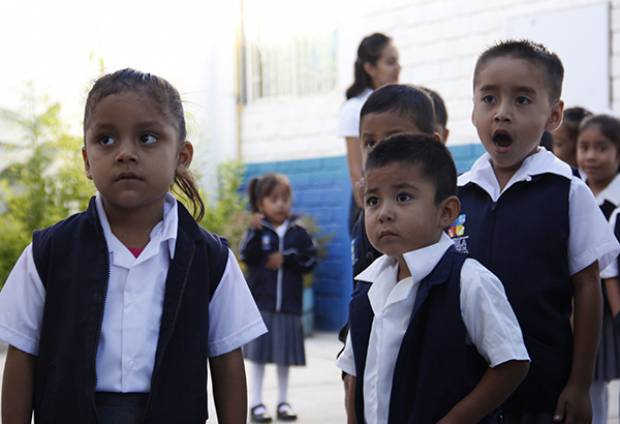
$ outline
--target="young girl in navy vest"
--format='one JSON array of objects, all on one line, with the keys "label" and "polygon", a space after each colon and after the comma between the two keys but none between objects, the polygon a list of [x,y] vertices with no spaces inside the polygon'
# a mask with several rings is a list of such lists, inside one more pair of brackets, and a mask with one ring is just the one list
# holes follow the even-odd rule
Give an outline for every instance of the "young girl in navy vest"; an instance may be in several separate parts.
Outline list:
[{"label": "young girl in navy vest", "polygon": [[207,357],[210,364],[218,421],[239,424],[245,421],[246,389],[241,346],[266,331],[234,257],[222,239],[200,228],[185,208],[168,192],[175,183],[193,206],[196,221],[201,219],[205,209],[188,169],[194,150],[187,140],[183,108],[178,91],[162,78],[128,69],[102,76],[90,90],[85,107],[83,155],[86,173],[98,189],[87,210],[36,233],[11,272],[0,295],[0,338],[10,345],[5,365],[2,420],[6,423],[29,423],[33,409],[36,423],[203,423],[207,418]]},{"label": "young girl in navy vest", "polygon": [[[577,142],[577,164],[586,177],[586,182],[592,191],[605,217],[609,220],[614,210],[620,206],[620,177],[618,173],[620,165],[620,120],[608,115],[596,115],[585,118],[580,127]],[[593,424],[606,424],[608,415],[607,386],[609,381],[620,378],[620,337],[614,332],[614,321],[618,321],[620,309],[620,289],[618,285],[617,261],[613,261],[611,266],[600,272],[604,282],[603,325],[598,351],[593,383],[590,390],[593,409]]]},{"label": "young girl in navy vest", "polygon": [[262,385],[266,363],[275,363],[277,367],[279,397],[276,411],[278,419],[291,422],[297,418],[287,399],[289,365],[305,365],[304,339],[301,320],[302,304],[302,276],[312,270],[316,264],[316,249],[312,239],[296,218],[290,214],[292,190],[287,177],[277,174],[267,174],[250,181],[248,191],[253,215],[251,225],[241,243],[241,258],[248,266],[248,283],[269,332],[246,345],[244,349],[245,356],[252,362],[250,413],[253,422],[268,422],[272,420],[262,400]]}]

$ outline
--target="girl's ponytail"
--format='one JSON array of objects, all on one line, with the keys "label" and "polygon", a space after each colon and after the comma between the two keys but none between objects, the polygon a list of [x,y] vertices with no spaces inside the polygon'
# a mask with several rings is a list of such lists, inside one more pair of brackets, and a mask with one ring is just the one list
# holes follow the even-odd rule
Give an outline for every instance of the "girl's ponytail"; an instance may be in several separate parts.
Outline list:
[{"label": "girl's ponytail", "polygon": [[192,175],[187,169],[176,174],[174,182],[177,187],[181,190],[182,194],[191,202],[192,210],[192,214],[195,220],[199,222],[203,219],[205,212],[205,206],[199,191]]},{"label": "girl's ponytail", "polygon": [[365,71],[364,66],[367,63],[375,65],[386,45],[391,42],[391,38],[381,33],[375,33],[365,37],[361,42],[357,51],[357,57],[354,66],[354,82],[346,91],[346,100],[357,96],[365,90],[369,88],[373,88],[371,76]]},{"label": "girl's ponytail", "polygon": [[249,181],[248,185],[248,189],[249,203],[252,213],[259,213],[258,203],[257,186],[259,181],[259,177],[254,177]]}]

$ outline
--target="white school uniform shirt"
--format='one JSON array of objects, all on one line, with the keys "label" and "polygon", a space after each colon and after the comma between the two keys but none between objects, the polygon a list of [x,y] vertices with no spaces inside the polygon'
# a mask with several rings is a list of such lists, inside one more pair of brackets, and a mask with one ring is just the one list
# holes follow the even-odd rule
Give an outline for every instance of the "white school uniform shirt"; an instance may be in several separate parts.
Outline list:
[{"label": "white school uniform shirt", "polygon": [[360,112],[365,102],[373,91],[368,88],[358,95],[346,101],[343,105],[340,111],[338,129],[338,136],[343,137],[360,137]]},{"label": "white school uniform shirt", "polygon": [[[151,231],[149,242],[137,259],[112,232],[98,194],[96,198],[97,212],[102,226],[109,253],[110,273],[100,337],[96,357],[97,391],[120,392],[149,392],[162,312],[166,277],[170,261],[174,258],[178,224],[177,201],[168,193],[165,200],[163,219]],[[209,304],[209,356],[218,356],[234,350],[267,331],[232,251],[230,250],[225,270]],[[32,245],[28,245],[12,270],[0,295],[0,339],[22,351],[36,356],[38,352],[39,335],[45,300],[45,290],[33,260]]]},{"label": "white school uniform shirt", "polygon": [[[465,173],[458,178],[458,186],[464,186],[471,181],[486,191],[495,203],[513,184],[524,181],[532,181],[532,177],[541,174],[550,173],[571,179],[569,195],[569,233],[567,250],[569,274],[572,276],[598,260],[600,270],[604,269],[620,254],[620,246],[609,226],[591,191],[583,181],[573,175],[571,167],[543,147],[539,147],[538,151],[525,159],[520,167],[502,190],[492,168],[490,155],[486,152],[475,162],[470,171]],[[545,211],[532,211],[534,215]]]},{"label": "white school uniform shirt", "polygon": [[[420,282],[430,274],[453,242],[446,234],[442,234],[441,240],[431,246],[405,253],[404,257],[412,276],[397,282],[398,264],[396,259],[385,255],[378,258],[355,279],[372,283],[367,295],[374,314],[371,328],[364,374],[364,413],[367,424],[387,423],[393,378],[397,357],[410,320]],[[468,257],[464,262],[461,272],[461,286],[460,297],[461,315],[466,328],[468,338],[491,367],[513,360],[529,360],[519,324],[506,297],[503,286],[497,277],[475,260]],[[349,333],[343,352],[336,362],[337,367],[349,375],[357,376],[351,340]]]},{"label": "white school uniform shirt", "polygon": [[[620,206],[620,174],[617,174],[604,190],[595,195],[595,199],[599,206],[601,206],[607,201],[611,203],[617,207]],[[616,260],[613,260],[606,268],[601,270],[600,275],[602,279],[617,277],[618,275],[618,264]],[[609,225],[613,233],[617,217],[618,209],[616,209],[609,218]]]},{"label": "white school uniform shirt", "polygon": [[[602,279],[615,278],[619,277],[620,274],[618,266],[618,260],[613,260],[605,269],[601,270],[600,274],[600,278]],[[618,214],[620,213],[620,208],[616,208],[610,217],[609,222],[609,227],[612,232],[614,232],[616,223],[618,218]]]}]

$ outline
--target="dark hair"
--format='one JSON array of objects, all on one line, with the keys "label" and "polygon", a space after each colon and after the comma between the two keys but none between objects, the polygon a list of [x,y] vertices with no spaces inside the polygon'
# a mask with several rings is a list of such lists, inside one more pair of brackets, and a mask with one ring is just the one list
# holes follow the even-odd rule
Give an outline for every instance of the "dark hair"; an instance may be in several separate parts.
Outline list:
[{"label": "dark hair", "polygon": [[364,70],[364,64],[368,63],[375,65],[380,57],[383,50],[388,43],[391,42],[391,38],[381,33],[374,33],[363,38],[358,47],[356,60],[354,66],[354,82],[346,91],[346,99],[352,98],[358,95],[368,88],[372,88],[372,77]]},{"label": "dark hair", "polygon": [[599,114],[586,117],[581,123],[579,130],[579,133],[593,126],[597,126],[602,134],[613,143],[616,148],[619,155],[620,155],[620,120],[613,116],[605,114]]},{"label": "dark hair", "polygon": [[[144,73],[130,68],[126,68],[100,77],[95,83],[89,92],[86,102],[84,117],[84,134],[85,134],[97,106],[102,99],[110,95],[125,92],[138,92],[143,93],[151,97],[162,113],[168,116],[176,127],[178,132],[178,136],[181,143],[186,142],[186,127],[183,107],[179,93],[169,82],[162,78],[149,73]],[[193,177],[190,172],[187,170],[175,175],[174,183],[178,186],[182,193],[192,204],[194,218],[199,221],[204,217],[205,207]]]},{"label": "dark hair", "polygon": [[592,115],[592,113],[586,109],[582,107],[577,106],[565,109],[563,113],[563,119],[561,127],[564,128],[571,140],[576,141],[579,131],[580,125],[585,118]]},{"label": "dark hair", "polygon": [[548,131],[544,130],[540,140],[539,145],[543,147],[547,150],[551,152],[553,151],[553,138],[552,134]]},{"label": "dark hair", "polygon": [[291,187],[290,182],[285,175],[274,173],[268,173],[260,177],[254,177],[249,181],[248,188],[249,203],[252,213],[259,212],[259,204],[265,197],[269,196],[278,185],[286,185],[290,196],[291,192]]},{"label": "dark hair", "polygon": [[426,92],[419,88],[412,86],[400,84],[391,84],[382,87],[372,93],[365,102],[360,113],[360,125],[364,116],[371,113],[377,113],[392,112],[400,116],[411,120],[420,131],[432,135],[435,131],[435,114],[432,100]]},{"label": "dark hair", "polygon": [[429,88],[425,87],[419,87],[423,90],[430,96],[433,103],[434,111],[435,113],[436,123],[445,129],[447,125],[448,115],[444,100],[437,92]]},{"label": "dark hair", "polygon": [[522,59],[536,65],[542,69],[551,101],[553,102],[560,99],[561,95],[564,70],[561,60],[556,54],[548,50],[544,45],[533,42],[529,40],[506,40],[500,42],[484,51],[478,58],[474,72],[474,86],[479,73],[486,63],[493,59],[503,57],[509,57],[517,59]]},{"label": "dark hair", "polygon": [[365,171],[387,166],[393,163],[403,163],[420,166],[423,175],[433,183],[436,189],[435,198],[436,205],[451,195],[456,195],[457,175],[454,162],[448,149],[442,144],[437,142],[434,137],[427,135],[398,134],[389,137],[377,146],[369,153],[365,167]]}]

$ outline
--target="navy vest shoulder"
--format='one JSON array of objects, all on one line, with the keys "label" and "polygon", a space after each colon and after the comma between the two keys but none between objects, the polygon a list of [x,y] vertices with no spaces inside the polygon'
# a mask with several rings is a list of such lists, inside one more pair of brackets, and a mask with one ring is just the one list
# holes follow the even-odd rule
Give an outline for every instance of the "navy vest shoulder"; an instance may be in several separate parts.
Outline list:
[{"label": "navy vest shoulder", "polygon": [[[88,210],[73,216],[53,226],[33,233],[33,255],[38,272],[46,289],[46,296],[36,369],[34,405],[36,423],[97,423],[94,396],[97,375],[95,364],[109,275],[109,255],[101,226],[97,215],[95,201],[91,199]],[[199,227],[184,207],[178,202],[179,225],[174,258],[170,264],[165,283],[165,295],[150,393],[144,423],[191,423],[204,422],[207,417],[207,373],[209,302],[224,272],[228,257],[228,249],[225,240],[211,234]]]}]

